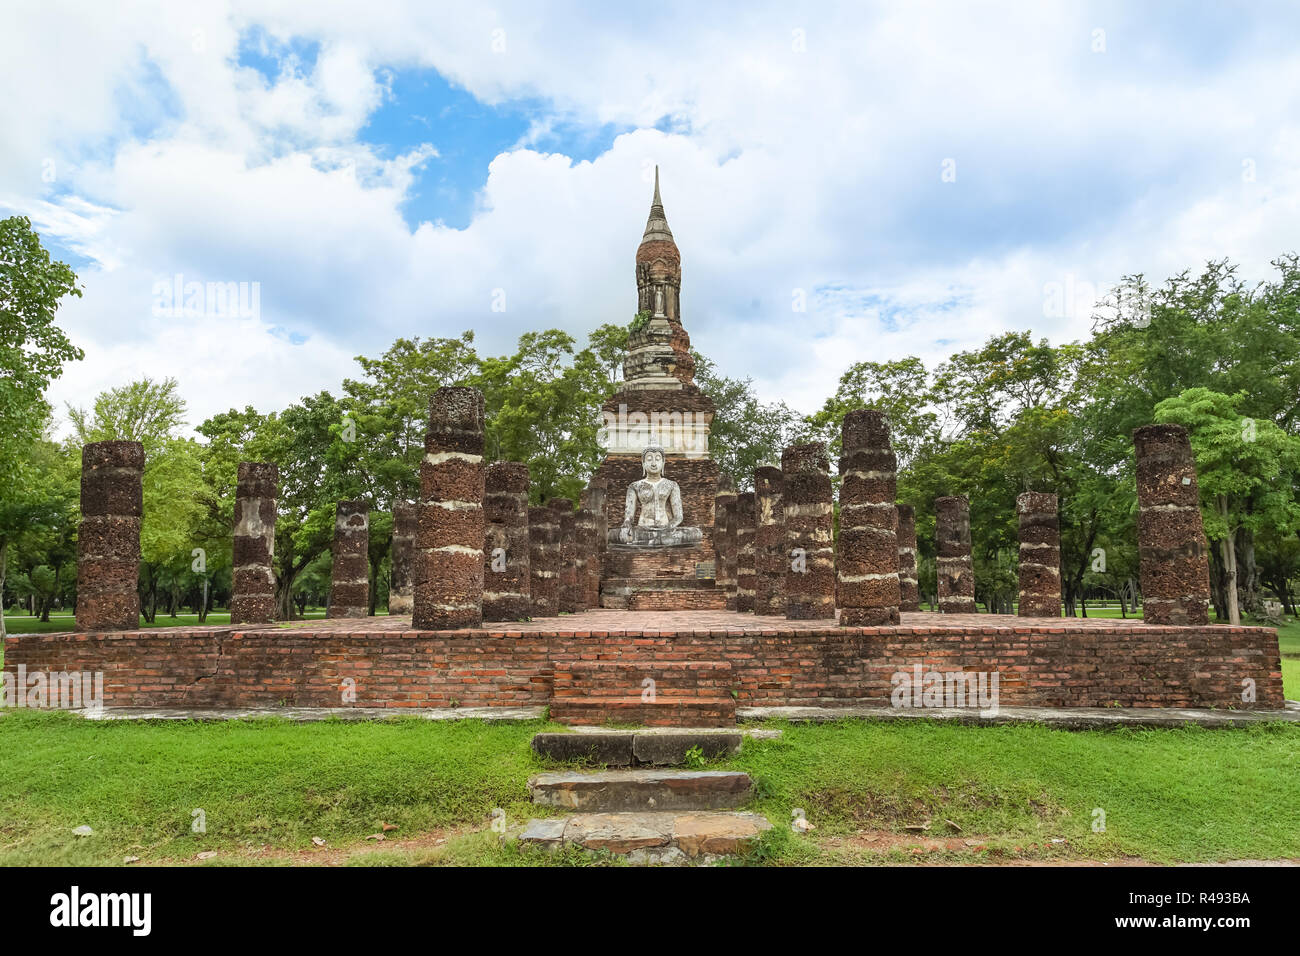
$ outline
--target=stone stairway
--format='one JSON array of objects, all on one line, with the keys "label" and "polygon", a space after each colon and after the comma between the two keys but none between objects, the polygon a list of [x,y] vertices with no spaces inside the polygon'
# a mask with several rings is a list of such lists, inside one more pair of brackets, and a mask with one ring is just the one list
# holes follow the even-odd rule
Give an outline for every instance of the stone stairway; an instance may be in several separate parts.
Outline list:
[{"label": "stone stairway", "polygon": [[569,846],[620,854],[633,864],[683,863],[743,852],[771,825],[762,815],[737,811],[752,797],[752,780],[742,772],[665,769],[665,765],[680,764],[692,748],[712,757],[739,750],[741,733],[696,728],[657,732],[604,730],[598,733],[551,733],[535,735],[532,746],[536,753],[556,760],[587,759],[624,769],[544,772],[529,779],[529,790],[534,804],[575,811],[567,816],[531,820],[519,838],[521,845],[550,849]]}]

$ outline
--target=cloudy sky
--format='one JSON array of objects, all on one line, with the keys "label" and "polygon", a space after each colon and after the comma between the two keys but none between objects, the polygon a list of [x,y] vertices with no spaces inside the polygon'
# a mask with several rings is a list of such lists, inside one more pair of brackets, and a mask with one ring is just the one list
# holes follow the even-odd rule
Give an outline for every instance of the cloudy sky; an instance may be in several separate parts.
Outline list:
[{"label": "cloudy sky", "polygon": [[[851,361],[919,354],[931,363],[1005,329],[1030,329],[1057,342],[1087,335],[1093,298],[1130,271],[1160,278],[1226,255],[1250,278],[1266,278],[1271,258],[1300,246],[1300,4],[1151,3],[631,4],[500,2],[489,5],[314,0],[115,3],[9,0],[0,9],[0,215],[28,214],[53,252],[75,266],[86,292],[63,309],[61,323],[87,354],[52,389],[54,403],[88,403],[97,391],[145,375],[178,377],[194,422],[236,404],[273,410],[356,372],[353,356],[380,354],[396,336],[450,336],[474,328],[482,352],[508,351],[521,331],[558,326],[578,336],[636,311],[633,262],[658,163],[667,215],[683,256],[683,319],[695,345],[731,376],[752,376],[762,396],[813,411]],[[160,289],[183,283],[247,283],[246,308],[169,311]]]}]

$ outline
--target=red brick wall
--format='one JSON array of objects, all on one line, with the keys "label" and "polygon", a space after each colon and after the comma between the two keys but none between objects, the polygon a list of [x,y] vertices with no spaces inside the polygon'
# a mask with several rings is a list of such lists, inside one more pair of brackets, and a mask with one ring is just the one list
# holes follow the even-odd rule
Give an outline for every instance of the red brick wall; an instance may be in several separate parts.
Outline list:
[{"label": "red brick wall", "polygon": [[730,665],[731,684],[742,704],[832,704],[860,700],[889,703],[892,674],[921,663],[927,669],[999,672],[1001,706],[1092,706],[1251,707],[1240,700],[1243,678],[1256,681],[1257,708],[1280,709],[1284,704],[1276,633],[1268,628],[1115,626],[1106,628],[1060,627],[826,628],[784,631],[778,626],[766,631],[697,631],[642,637],[581,632],[348,632],[287,629],[237,634],[226,628],[169,631],[10,636],[6,641],[5,670],[104,671],[106,706],[342,706],[340,687],[347,676],[356,681],[356,706],[405,707],[539,705],[551,700],[554,671],[577,660],[615,660],[634,669],[674,662],[724,662]]},{"label": "red brick wall", "polygon": [[[549,700],[551,680],[547,642],[532,633],[493,639],[482,631],[406,633],[396,631],[361,633],[288,629],[242,634],[223,629],[177,633],[123,632],[100,635],[31,635],[6,640],[5,668],[13,672],[21,662],[29,671],[62,670],[104,671],[104,706],[179,707],[258,707],[291,706],[426,707],[543,705]],[[355,681],[356,702],[346,705],[341,697],[345,677]]]}]

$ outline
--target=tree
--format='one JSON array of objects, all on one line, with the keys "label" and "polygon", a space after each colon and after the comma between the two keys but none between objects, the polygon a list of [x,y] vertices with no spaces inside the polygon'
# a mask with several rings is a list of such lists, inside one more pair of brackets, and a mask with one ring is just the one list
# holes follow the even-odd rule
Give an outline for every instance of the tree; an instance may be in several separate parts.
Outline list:
[{"label": "tree", "polygon": [[841,455],[843,417],[850,411],[862,408],[872,408],[885,412],[889,422],[891,439],[901,469],[905,469],[919,452],[922,445],[935,434],[937,415],[927,407],[928,377],[923,361],[910,356],[900,360],[882,363],[869,361],[854,363],[841,375],[835,394],[826,400],[821,410],[805,419],[812,438],[826,443],[834,461]]},{"label": "tree", "polygon": [[143,444],[146,457],[164,443],[173,439],[185,425],[186,402],[179,396],[177,380],[169,377],[160,382],[147,378],[101,392],[96,398],[90,416],[83,408],[68,406],[68,413],[80,444],[111,440],[137,441]]},{"label": "tree", "polygon": [[[39,454],[34,459],[31,446],[41,441],[49,423],[50,409],[43,396],[51,381],[61,375],[65,363],[85,357],[54,322],[58,308],[67,295],[81,296],[73,269],[61,262],[52,260],[25,216],[0,219],[0,593],[3,593],[9,544],[29,526],[35,514],[47,512]],[[0,613],[0,638],[4,635],[3,617]]]},{"label": "tree", "polygon": [[[0,478],[8,477],[3,472],[18,446],[39,436],[48,415],[43,395],[52,380],[60,376],[65,363],[85,357],[53,321],[63,298],[83,294],[69,265],[51,259],[26,217],[11,217],[0,221]],[[12,487],[1,480],[0,487]]]},{"label": "tree", "polygon": [[577,499],[602,456],[598,436],[601,420],[601,405],[612,390],[597,357],[590,348],[576,351],[576,342],[568,333],[554,329],[521,335],[514,355],[484,359],[471,383],[484,391],[487,420],[486,447],[488,459],[518,461],[529,465],[531,485],[530,500],[538,504],[553,496]]},{"label": "tree", "polygon": [[752,489],[754,468],[766,464],[779,465],[783,451],[806,427],[801,417],[783,403],[762,403],[754,391],[752,379],[739,380],[718,375],[714,362],[693,351],[695,362],[695,380],[700,389],[713,401],[716,410],[710,428],[709,452],[721,472],[730,476],[738,489]]},{"label": "tree", "polygon": [[158,383],[149,377],[101,392],[95,399],[92,414],[70,406],[69,413],[78,444],[112,440],[140,441],[145,449],[145,465],[143,479],[144,514],[141,529],[141,584],[142,612],[147,622],[155,621],[160,586],[169,585],[171,610],[175,611],[176,592],[189,570],[200,533],[199,523],[203,515],[201,462],[198,443],[178,436],[185,423],[186,402],[178,395],[178,382],[170,377]]},{"label": "tree", "polygon": [[629,331],[627,326],[605,323],[589,334],[589,347],[594,353],[600,365],[608,371],[608,380],[611,385],[615,385],[621,377],[623,361],[626,354]]},{"label": "tree", "polygon": [[1195,457],[1206,537],[1217,543],[1226,576],[1226,594],[1229,622],[1235,626],[1241,622],[1238,591],[1237,537],[1242,528],[1257,532],[1265,528],[1286,533],[1300,528],[1300,505],[1293,499],[1295,484],[1300,475],[1300,438],[1288,434],[1271,421],[1246,418],[1237,409],[1248,400],[1244,392],[1228,396],[1199,386],[1157,404],[1154,417],[1160,422],[1179,424],[1187,428]]}]

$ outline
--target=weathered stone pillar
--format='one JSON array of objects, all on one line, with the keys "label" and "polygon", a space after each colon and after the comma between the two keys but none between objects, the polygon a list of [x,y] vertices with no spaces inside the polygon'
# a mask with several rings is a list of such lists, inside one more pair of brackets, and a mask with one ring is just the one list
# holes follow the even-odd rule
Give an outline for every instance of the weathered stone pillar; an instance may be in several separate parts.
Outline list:
[{"label": "weathered stone pillar", "polygon": [[592,512],[594,521],[595,546],[587,556],[588,595],[586,603],[591,608],[600,608],[600,590],[604,572],[605,556],[607,545],[608,518],[606,513],[607,501],[607,479],[595,475],[581,494],[581,507]]},{"label": "weathered stone pillar", "polygon": [[842,432],[843,453],[838,467],[841,479],[836,598],[840,611],[839,623],[844,626],[879,626],[899,623],[900,590],[895,506],[897,461],[891,445],[885,413],[874,409],[851,410],[844,418]]},{"label": "weathered stone pillar", "polygon": [[530,483],[528,465],[516,462],[494,462],[486,468],[484,508],[485,525],[483,621],[516,621],[526,619],[531,615],[530,546],[528,520],[528,495]]},{"label": "weathered stone pillar", "polygon": [[969,501],[964,495],[935,498],[936,522],[936,543],[937,599],[940,613],[975,613],[974,585],[969,516]]},{"label": "weathered stone pillar", "polygon": [[715,556],[715,585],[727,593],[727,608],[734,610],[734,599],[738,564],[735,554],[735,543],[730,534],[728,522],[728,509],[734,510],[736,494],[731,477],[722,474],[718,480],[714,504],[714,527],[713,536]]},{"label": "weathered stone pillar", "polygon": [[900,589],[900,598],[899,611],[904,612],[920,611],[920,602],[918,578],[918,559],[915,517],[915,509],[910,505],[900,503],[896,505],[899,577]]},{"label": "weathered stone pillar", "polygon": [[273,565],[277,501],[278,467],[272,463],[240,462],[238,466],[234,518],[232,557],[232,593],[230,601],[230,621],[232,625],[268,623],[275,620],[276,607]]},{"label": "weathered stone pillar", "polygon": [[564,498],[553,498],[548,505],[555,512],[559,525],[560,565],[558,571],[558,608],[561,613],[577,613],[583,609],[578,568],[578,550],[576,528],[576,518],[571,500]]},{"label": "weathered stone pillar", "polygon": [[726,606],[728,610],[737,611],[739,606],[739,495],[724,503],[723,517],[726,548],[723,558],[725,564],[726,590]]},{"label": "weathered stone pillar", "polygon": [[783,510],[786,529],[785,588],[787,619],[833,619],[835,586],[832,489],[827,451],[823,443],[806,443],[785,448],[782,458],[782,470],[784,477]]},{"label": "weathered stone pillar", "polygon": [[1208,624],[1210,591],[1207,553],[1199,502],[1199,492],[1195,462],[1185,428],[1171,423],[1143,426],[1134,431],[1138,503],[1138,538],[1144,621],[1149,624],[1200,625]]},{"label": "weathered stone pillar", "polygon": [[426,453],[421,466],[421,494],[419,527],[416,543],[416,573],[413,627],[427,630],[474,628],[482,624],[485,469],[483,460],[484,440],[484,400],[481,392],[475,388],[441,387],[430,401],[430,422],[426,437]]},{"label": "weathered stone pillar", "polygon": [[756,570],[755,565],[756,500],[755,492],[742,492],[737,495],[736,510],[737,597],[737,611],[750,612],[754,611]]},{"label": "weathered stone pillar", "polygon": [[575,534],[579,556],[577,571],[579,579],[578,585],[581,605],[583,609],[599,607],[600,567],[597,539],[597,522],[595,513],[590,508],[582,507],[575,513]]},{"label": "weathered stone pillar", "polygon": [[327,618],[357,618],[369,616],[369,503],[364,500],[338,501],[332,553],[333,559],[331,587]]},{"label": "weathered stone pillar", "polygon": [[555,511],[546,507],[530,507],[528,511],[530,554],[530,591],[531,617],[556,617],[559,612],[558,600],[560,553],[560,539],[559,518]]},{"label": "weathered stone pillar", "polygon": [[1017,497],[1017,510],[1019,521],[1019,592],[1018,617],[1061,617],[1062,602],[1060,567],[1060,543],[1057,496],[1050,493],[1026,492]]},{"label": "weathered stone pillar", "polygon": [[138,586],[143,498],[142,484],[145,459],[142,444],[130,441],[107,441],[87,444],[83,447],[80,497],[82,518],[78,538],[76,624],[79,631],[136,630],[141,622]]},{"label": "weathered stone pillar", "polygon": [[418,508],[416,504],[406,501],[397,501],[393,508],[394,527],[390,554],[391,562],[388,607],[390,616],[412,614],[414,599],[414,557],[418,523]]},{"label": "weathered stone pillar", "polygon": [[754,609],[756,614],[785,616],[784,581],[788,563],[782,502],[783,488],[783,475],[779,468],[772,466],[761,466],[754,471],[756,508],[755,553],[755,586]]}]

